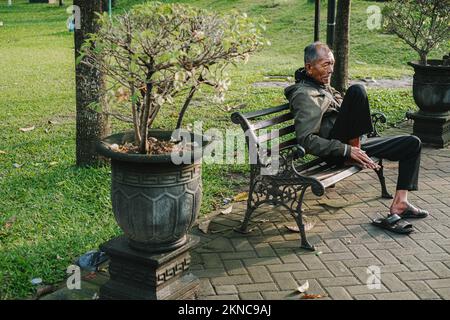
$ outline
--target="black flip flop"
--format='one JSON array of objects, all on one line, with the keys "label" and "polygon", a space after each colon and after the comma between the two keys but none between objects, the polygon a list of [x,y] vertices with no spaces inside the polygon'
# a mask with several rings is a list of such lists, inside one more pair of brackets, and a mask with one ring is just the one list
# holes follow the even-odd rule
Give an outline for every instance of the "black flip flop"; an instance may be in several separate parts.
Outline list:
[{"label": "black flip flop", "polygon": [[[402,218],[424,218],[428,216],[429,214],[429,212],[428,211],[416,208],[411,207],[413,206],[408,206],[407,209],[400,214],[397,214]],[[416,209],[418,211],[416,211],[412,209]]]},{"label": "black flip flop", "polygon": [[392,214],[385,218],[378,218],[372,221],[372,224],[383,229],[385,229],[396,233],[403,234],[408,234],[414,231],[413,226],[413,225],[406,221],[402,219],[399,215],[395,214]]}]

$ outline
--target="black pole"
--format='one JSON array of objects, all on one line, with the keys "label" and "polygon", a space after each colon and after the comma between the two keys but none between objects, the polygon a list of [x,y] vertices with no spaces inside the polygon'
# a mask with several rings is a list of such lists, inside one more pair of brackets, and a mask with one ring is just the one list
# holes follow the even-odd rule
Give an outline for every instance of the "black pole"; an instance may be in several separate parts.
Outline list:
[{"label": "black pole", "polygon": [[320,0],[315,0],[315,14],[314,33],[314,42],[319,41],[320,23]]},{"label": "black pole", "polygon": [[336,17],[336,0],[328,0],[328,8],[327,29],[327,45],[331,48],[333,48],[334,38],[335,29]]}]

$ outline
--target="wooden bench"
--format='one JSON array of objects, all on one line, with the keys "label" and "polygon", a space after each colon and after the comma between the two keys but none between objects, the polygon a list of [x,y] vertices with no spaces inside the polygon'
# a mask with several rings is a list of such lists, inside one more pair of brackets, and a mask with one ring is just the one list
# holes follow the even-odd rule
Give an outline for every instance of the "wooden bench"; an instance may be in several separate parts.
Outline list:
[{"label": "wooden bench", "polygon": [[[254,210],[261,205],[268,203],[276,206],[280,205],[288,209],[295,220],[300,231],[301,247],[312,251],[316,249],[307,241],[302,215],[302,206],[305,193],[309,187],[316,196],[323,196],[326,188],[332,186],[340,181],[361,171],[361,167],[330,164],[319,158],[307,161],[305,150],[296,142],[293,117],[288,104],[247,113],[234,112],[231,116],[233,123],[239,124],[246,134],[246,142],[250,158],[253,157],[257,161],[251,161],[251,170],[249,191],[245,216],[242,225],[236,231],[247,233],[249,221]],[[383,198],[393,198],[386,190],[382,159],[371,158],[380,164],[381,169],[376,172],[380,181]],[[377,130],[378,124],[386,122],[386,117],[380,113],[373,113],[372,118],[375,129],[373,133],[369,134],[368,138],[379,136]],[[278,146],[278,156],[270,161],[271,142]],[[273,174],[261,173],[277,167]]]}]

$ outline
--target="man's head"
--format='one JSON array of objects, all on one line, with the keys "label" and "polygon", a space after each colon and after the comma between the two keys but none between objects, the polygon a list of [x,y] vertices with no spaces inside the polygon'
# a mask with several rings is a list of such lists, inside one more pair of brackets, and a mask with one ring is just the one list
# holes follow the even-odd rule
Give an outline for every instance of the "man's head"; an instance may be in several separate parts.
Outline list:
[{"label": "man's head", "polygon": [[318,82],[322,84],[330,84],[331,76],[333,72],[335,60],[333,54],[327,45],[320,42],[314,42],[306,47],[304,51],[304,56],[305,68],[308,75]]}]

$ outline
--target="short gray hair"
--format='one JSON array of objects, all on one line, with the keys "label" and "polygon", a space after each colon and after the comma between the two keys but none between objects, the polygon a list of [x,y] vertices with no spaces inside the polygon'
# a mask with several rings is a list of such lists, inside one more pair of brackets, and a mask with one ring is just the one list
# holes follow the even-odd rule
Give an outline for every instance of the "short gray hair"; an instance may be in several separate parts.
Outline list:
[{"label": "short gray hair", "polygon": [[319,58],[319,51],[322,49],[329,51],[331,51],[327,44],[317,41],[305,47],[304,52],[304,60],[305,66],[307,63],[311,63],[313,62]]}]

